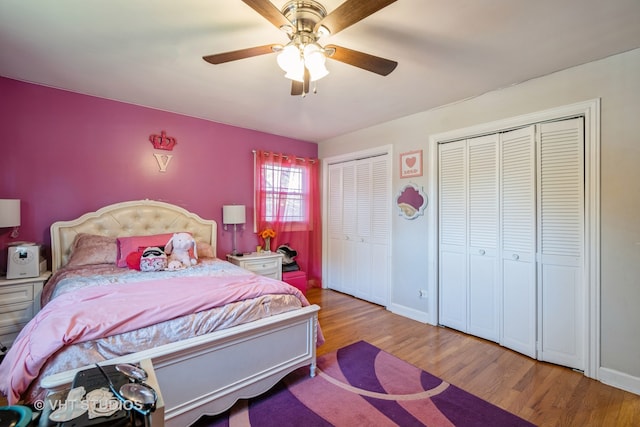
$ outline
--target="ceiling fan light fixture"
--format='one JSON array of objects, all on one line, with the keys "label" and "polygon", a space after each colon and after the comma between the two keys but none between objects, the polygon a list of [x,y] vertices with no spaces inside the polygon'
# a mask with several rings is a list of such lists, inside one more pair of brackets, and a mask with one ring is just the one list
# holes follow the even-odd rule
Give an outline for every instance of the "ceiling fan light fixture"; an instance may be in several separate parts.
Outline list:
[{"label": "ceiling fan light fixture", "polygon": [[277,56],[277,62],[281,69],[288,73],[293,71],[300,67],[303,63],[299,48],[294,44],[289,44],[283,48]]},{"label": "ceiling fan light fixture", "polygon": [[329,74],[329,72],[325,65],[326,59],[322,47],[315,43],[305,45],[303,50],[304,62],[310,74],[311,81],[319,80]]},{"label": "ceiling fan light fixture", "polygon": [[286,72],[285,77],[286,78],[288,79],[297,81],[302,82],[304,81],[304,64],[301,60],[298,66]]},{"label": "ceiling fan light fixture", "polygon": [[316,81],[328,75],[329,73],[328,69],[323,65],[320,67],[312,68],[308,68],[310,75],[310,81]]}]

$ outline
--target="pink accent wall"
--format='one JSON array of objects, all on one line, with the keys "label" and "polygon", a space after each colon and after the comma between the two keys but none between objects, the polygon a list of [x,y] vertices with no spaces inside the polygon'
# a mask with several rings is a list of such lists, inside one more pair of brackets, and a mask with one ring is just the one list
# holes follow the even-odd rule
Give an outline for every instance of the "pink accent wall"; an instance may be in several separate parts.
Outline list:
[{"label": "pink accent wall", "polygon": [[[84,213],[112,203],[129,200],[154,199],[179,205],[204,217],[218,220],[218,256],[223,258],[231,249],[231,231],[224,232],[222,222],[222,204],[243,204],[247,206],[247,222],[245,231],[238,233],[238,249],[242,251],[254,250],[259,241],[253,231],[253,150],[261,149],[307,157],[318,157],[316,144],[167,112],[50,88],[0,77],[0,198],[21,198],[21,224],[19,240],[36,241],[48,247],[50,243],[49,228],[54,221],[72,219]],[[163,130],[178,141],[172,152],[155,150],[149,139],[150,134],[158,134]],[[0,270],[4,271],[6,263],[6,245],[12,241],[9,229],[0,229]],[[173,154],[166,172],[161,173],[153,153]]]}]

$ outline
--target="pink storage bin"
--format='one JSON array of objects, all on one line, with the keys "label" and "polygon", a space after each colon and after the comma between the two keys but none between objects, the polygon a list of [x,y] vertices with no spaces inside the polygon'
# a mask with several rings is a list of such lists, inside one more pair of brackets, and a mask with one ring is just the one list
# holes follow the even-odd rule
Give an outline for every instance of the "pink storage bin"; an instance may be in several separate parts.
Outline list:
[{"label": "pink storage bin", "polygon": [[289,272],[282,272],[282,280],[287,283],[299,289],[302,293],[306,295],[307,287],[307,274],[303,271],[293,271]]}]

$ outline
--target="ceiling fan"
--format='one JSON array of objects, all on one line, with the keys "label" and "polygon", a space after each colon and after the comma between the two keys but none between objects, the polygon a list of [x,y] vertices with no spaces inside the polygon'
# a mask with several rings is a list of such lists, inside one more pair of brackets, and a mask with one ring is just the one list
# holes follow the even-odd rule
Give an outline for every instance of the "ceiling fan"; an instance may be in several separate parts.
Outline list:
[{"label": "ceiling fan", "polygon": [[204,56],[204,60],[212,64],[220,64],[270,53],[278,53],[277,61],[280,67],[286,72],[285,77],[292,80],[291,94],[305,96],[309,91],[310,82],[316,81],[328,74],[325,64],[326,57],[338,61],[384,76],[392,72],[397,67],[397,62],[332,44],[323,46],[318,43],[319,39],[337,33],[396,1],[397,0],[347,0],[329,14],[319,2],[312,0],[292,0],[287,2],[280,11],[270,0],[241,0],[286,34],[290,41],[287,45],[271,44]]}]

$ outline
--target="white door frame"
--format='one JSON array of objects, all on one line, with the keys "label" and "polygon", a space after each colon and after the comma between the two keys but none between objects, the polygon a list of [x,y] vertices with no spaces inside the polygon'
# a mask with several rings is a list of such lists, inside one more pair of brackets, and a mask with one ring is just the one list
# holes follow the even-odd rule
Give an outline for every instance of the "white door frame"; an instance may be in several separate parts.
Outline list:
[{"label": "white door frame", "polygon": [[598,369],[600,365],[600,98],[587,101],[469,127],[429,136],[429,166],[427,170],[431,203],[434,208],[429,218],[429,235],[433,236],[429,241],[428,259],[429,271],[429,324],[438,325],[438,207],[438,144],[445,142],[507,130],[541,122],[580,116],[584,117],[585,154],[585,239],[583,277],[585,293],[585,335],[584,339],[585,369],[584,374],[588,377],[598,379]]}]

